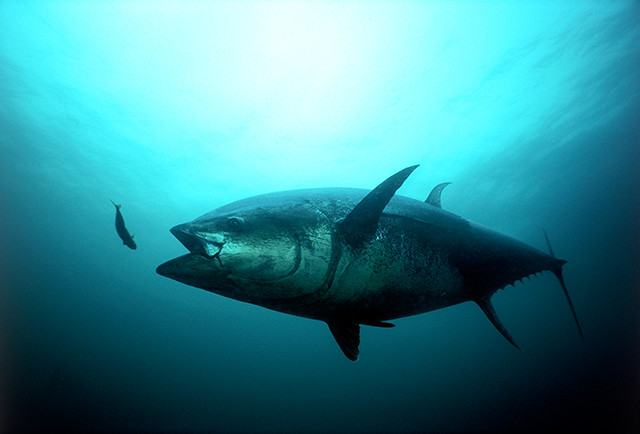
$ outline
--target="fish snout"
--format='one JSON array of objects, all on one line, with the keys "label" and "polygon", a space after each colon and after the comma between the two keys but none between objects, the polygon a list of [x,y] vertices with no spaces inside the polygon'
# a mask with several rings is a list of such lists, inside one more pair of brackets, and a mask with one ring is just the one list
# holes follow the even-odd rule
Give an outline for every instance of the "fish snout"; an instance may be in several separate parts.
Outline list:
[{"label": "fish snout", "polygon": [[171,228],[170,231],[191,253],[195,253],[209,258],[217,256],[225,243],[223,235],[210,232],[191,223],[185,223]]},{"label": "fish snout", "polygon": [[174,266],[173,261],[168,261],[156,267],[156,273],[163,276],[171,278],[175,275],[176,271],[176,267]]}]

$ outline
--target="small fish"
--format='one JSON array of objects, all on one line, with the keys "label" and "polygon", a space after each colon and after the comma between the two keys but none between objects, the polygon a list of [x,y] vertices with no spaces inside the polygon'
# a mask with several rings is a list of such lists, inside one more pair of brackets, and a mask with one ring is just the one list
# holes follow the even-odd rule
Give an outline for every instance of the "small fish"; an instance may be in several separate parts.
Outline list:
[{"label": "small fish", "polygon": [[131,249],[136,250],[137,246],[133,239],[133,235],[131,235],[125,226],[124,220],[120,211],[121,205],[117,204],[111,200],[111,201],[116,208],[116,214],[115,225],[118,235],[122,240],[124,245],[125,245]]}]

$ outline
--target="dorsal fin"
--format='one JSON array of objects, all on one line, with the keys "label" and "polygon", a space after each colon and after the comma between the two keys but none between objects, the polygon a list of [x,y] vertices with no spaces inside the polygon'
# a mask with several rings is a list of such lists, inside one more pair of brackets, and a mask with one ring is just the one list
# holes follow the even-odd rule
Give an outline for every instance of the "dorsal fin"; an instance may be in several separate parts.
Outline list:
[{"label": "dorsal fin", "polygon": [[418,165],[415,165],[404,169],[388,178],[365,196],[344,219],[338,223],[338,227],[339,231],[347,243],[353,247],[357,247],[361,245],[366,241],[372,238],[376,231],[380,217],[384,209],[395,193]]},{"label": "dorsal fin", "polygon": [[451,182],[445,182],[440,184],[439,184],[434,187],[425,201],[425,203],[441,208],[441,194],[443,190],[447,185],[451,184]]},{"label": "dorsal fin", "polygon": [[353,361],[358,360],[360,337],[359,335],[360,327],[357,322],[348,320],[333,320],[331,321],[327,321],[327,323],[333,336],[341,349],[347,358]]},{"label": "dorsal fin", "polygon": [[474,300],[487,316],[491,322],[504,337],[514,346],[519,349],[519,347],[506,329],[501,322],[496,313],[492,305],[490,300],[491,296],[487,295]]}]

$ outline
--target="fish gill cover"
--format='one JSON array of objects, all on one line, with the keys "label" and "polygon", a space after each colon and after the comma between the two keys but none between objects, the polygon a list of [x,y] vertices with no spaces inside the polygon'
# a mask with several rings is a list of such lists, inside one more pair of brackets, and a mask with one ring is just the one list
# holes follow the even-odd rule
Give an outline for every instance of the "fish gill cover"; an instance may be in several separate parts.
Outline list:
[{"label": "fish gill cover", "polygon": [[[4,1],[0,1],[0,194],[3,221],[0,240],[0,429],[279,431],[467,431],[581,428],[636,429],[639,423],[639,313],[640,81],[640,11],[637,2],[331,2],[110,2]],[[544,227],[558,257],[569,261],[562,269],[586,338],[582,342],[551,273],[497,293],[492,304],[523,351],[513,350],[471,302],[396,321],[395,329],[369,328],[359,344],[368,354],[354,365],[343,358],[322,324],[227,299],[162,278],[153,271],[162,262],[185,252],[167,230],[234,200],[280,190],[326,187],[372,188],[392,173],[416,163],[422,166],[397,193],[424,201],[434,184],[453,182],[443,193],[442,208],[545,250]],[[139,249],[124,249],[114,227],[112,198],[122,205]]]}]

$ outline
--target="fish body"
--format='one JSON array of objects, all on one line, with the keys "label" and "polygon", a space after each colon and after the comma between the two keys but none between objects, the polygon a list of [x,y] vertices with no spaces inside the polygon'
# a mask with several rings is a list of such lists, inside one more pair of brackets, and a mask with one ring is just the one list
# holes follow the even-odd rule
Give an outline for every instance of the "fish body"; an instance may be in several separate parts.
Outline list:
[{"label": "fish body", "polygon": [[396,191],[413,170],[415,166],[396,173],[372,191],[346,188],[300,190],[267,194],[228,204],[187,223],[173,227],[171,231],[190,252],[157,267],[157,273],[189,285],[278,311],[326,322],[344,354],[351,360],[357,360],[360,324],[391,328],[390,320],[422,313],[468,301],[476,302],[507,340],[517,345],[499,320],[490,302],[493,293],[522,278],[545,270],[554,271],[566,291],[560,270],[565,261],[444,210],[440,206],[440,193],[446,184],[437,186],[425,202],[397,195]]},{"label": "fish body", "polygon": [[120,211],[121,205],[111,201],[116,208],[115,225],[117,233],[120,238],[126,246],[133,250],[137,250],[137,245],[133,239],[133,235],[130,234],[125,225],[123,217]]}]

